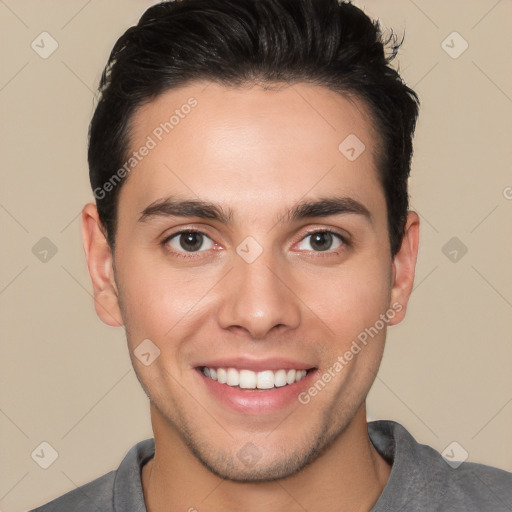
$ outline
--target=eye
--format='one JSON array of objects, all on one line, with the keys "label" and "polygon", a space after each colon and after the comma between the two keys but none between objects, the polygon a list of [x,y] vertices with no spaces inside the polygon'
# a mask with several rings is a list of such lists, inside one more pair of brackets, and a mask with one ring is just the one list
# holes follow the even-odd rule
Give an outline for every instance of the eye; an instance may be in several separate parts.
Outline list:
[{"label": "eye", "polygon": [[201,232],[188,230],[179,232],[172,235],[165,240],[164,244],[168,246],[175,252],[199,252],[213,248],[214,243],[208,236]]},{"label": "eye", "polygon": [[343,237],[336,233],[329,231],[315,231],[317,232],[310,233],[299,242],[299,249],[310,251],[323,252],[337,249],[346,243]]}]

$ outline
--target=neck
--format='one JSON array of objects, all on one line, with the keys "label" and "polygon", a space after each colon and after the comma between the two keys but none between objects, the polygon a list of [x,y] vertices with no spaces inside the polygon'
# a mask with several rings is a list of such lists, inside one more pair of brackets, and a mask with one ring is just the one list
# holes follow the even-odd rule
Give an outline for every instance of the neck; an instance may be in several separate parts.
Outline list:
[{"label": "neck", "polygon": [[175,430],[171,429],[155,408],[151,405],[151,414],[155,438],[155,456],[142,469],[142,481],[147,512],[161,512],[171,510],[219,512],[229,510],[243,510],[249,512],[266,511],[270,508],[286,512],[303,508],[309,512],[321,512],[369,511],[378,499],[388,479],[391,467],[375,450],[368,435],[364,402],[348,426],[317,459],[292,476],[271,482],[259,482],[241,483],[222,479],[204,467],[190,451]]}]

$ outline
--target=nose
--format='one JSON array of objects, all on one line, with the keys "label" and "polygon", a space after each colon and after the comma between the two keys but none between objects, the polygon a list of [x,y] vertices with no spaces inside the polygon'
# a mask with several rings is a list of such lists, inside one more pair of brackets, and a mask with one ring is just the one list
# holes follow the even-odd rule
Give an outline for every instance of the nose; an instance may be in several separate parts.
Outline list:
[{"label": "nose", "polygon": [[293,329],[298,327],[301,321],[300,300],[293,290],[294,286],[290,274],[272,262],[272,258],[264,253],[255,261],[249,264],[241,258],[237,258],[231,271],[222,282],[222,289],[218,314],[218,322],[222,328],[230,330],[245,330],[255,339],[262,339],[273,329]]}]

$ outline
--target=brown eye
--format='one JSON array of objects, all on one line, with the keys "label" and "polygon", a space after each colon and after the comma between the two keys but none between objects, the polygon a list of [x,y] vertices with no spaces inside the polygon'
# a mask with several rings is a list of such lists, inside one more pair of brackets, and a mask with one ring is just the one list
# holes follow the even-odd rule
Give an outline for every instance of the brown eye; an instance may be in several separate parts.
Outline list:
[{"label": "brown eye", "polygon": [[206,235],[202,233],[194,231],[185,231],[176,233],[167,239],[166,242],[175,252],[197,252],[203,250],[207,250],[213,248],[213,241]]},{"label": "brown eye", "polygon": [[300,241],[299,246],[301,250],[321,252],[337,249],[344,244],[343,238],[338,234],[328,231],[317,231],[309,234]]}]

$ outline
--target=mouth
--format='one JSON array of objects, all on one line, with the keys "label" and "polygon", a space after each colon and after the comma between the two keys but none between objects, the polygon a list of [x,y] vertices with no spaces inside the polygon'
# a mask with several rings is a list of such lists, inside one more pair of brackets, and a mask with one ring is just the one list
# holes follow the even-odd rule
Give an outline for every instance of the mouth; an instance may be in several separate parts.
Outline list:
[{"label": "mouth", "polygon": [[280,369],[276,371],[268,369],[257,372],[249,369],[243,369],[203,366],[198,369],[208,378],[234,388],[252,390],[267,390],[289,386],[304,379],[312,369],[307,370],[303,369]]},{"label": "mouth", "polygon": [[257,362],[245,360],[204,363],[195,366],[196,374],[205,387],[209,397],[219,406],[226,410],[247,416],[256,416],[261,417],[278,413],[283,414],[292,407],[300,406],[298,399],[299,394],[312,385],[319,368],[295,362],[271,360]]}]

